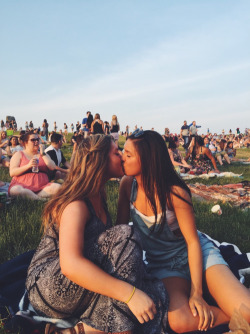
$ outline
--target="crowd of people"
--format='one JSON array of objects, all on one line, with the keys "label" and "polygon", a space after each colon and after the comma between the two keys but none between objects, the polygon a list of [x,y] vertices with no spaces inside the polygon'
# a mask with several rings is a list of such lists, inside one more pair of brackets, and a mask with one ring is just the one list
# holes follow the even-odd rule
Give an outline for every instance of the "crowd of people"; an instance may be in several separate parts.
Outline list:
[{"label": "crowd of people", "polygon": [[[218,250],[207,236],[197,231],[190,190],[176,170],[180,172],[207,173],[212,171],[219,172],[216,163],[230,163],[236,154],[233,139],[230,135],[214,135],[198,136],[196,122],[192,123],[187,132],[172,135],[168,129],[163,136],[152,130],[137,129],[131,133],[124,132],[126,139],[122,153],[118,144],[120,127],[117,117],[113,116],[110,125],[102,121],[99,113],[91,118],[88,111],[79,128],[72,137],[73,153],[69,162],[64,158],[61,148],[69,130],[64,127],[64,133],[58,133],[55,121],[53,131],[49,133],[47,120],[43,122],[42,129],[27,129],[18,136],[7,137],[1,133],[1,150],[5,150],[6,158],[1,160],[9,169],[12,180],[8,189],[11,196],[23,196],[34,200],[51,198],[45,206],[43,217],[44,234],[29,266],[27,276],[23,311],[32,311],[32,315],[46,323],[46,333],[63,333],[62,327],[71,327],[71,333],[143,333],[147,334],[184,333],[199,330],[204,331],[228,323],[236,308],[250,324],[250,291],[239,282]],[[106,203],[105,184],[112,178],[120,178],[117,220],[114,227]],[[248,147],[250,137],[242,136],[243,144]],[[207,298],[209,294],[216,303],[210,305]],[[180,144],[185,148],[185,157],[178,148]],[[143,260],[142,249],[146,251],[146,264]],[[50,182],[55,179],[62,183]],[[131,218],[133,225],[128,225]]]}]

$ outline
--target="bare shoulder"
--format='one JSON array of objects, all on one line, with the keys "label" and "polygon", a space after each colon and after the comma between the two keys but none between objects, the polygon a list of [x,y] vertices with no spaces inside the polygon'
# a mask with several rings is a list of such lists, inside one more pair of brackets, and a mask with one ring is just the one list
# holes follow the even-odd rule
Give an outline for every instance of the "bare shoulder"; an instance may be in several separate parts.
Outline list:
[{"label": "bare shoulder", "polygon": [[[188,204],[189,202],[192,206],[192,201],[190,196],[188,192],[186,190],[179,186],[172,186],[172,190],[171,197],[174,206],[176,205],[180,206],[184,205],[188,205]],[[186,203],[187,201],[188,203]]]},{"label": "bare shoulder", "polygon": [[120,182],[120,186],[119,191],[121,196],[122,193],[122,195],[128,197],[126,198],[130,198],[131,190],[132,186],[133,178],[132,176],[126,176],[127,175],[123,176],[123,177]]},{"label": "bare shoulder", "polygon": [[75,218],[80,217],[84,217],[84,220],[88,221],[90,218],[90,213],[87,205],[85,201],[77,200],[78,201],[74,201],[67,205],[64,210],[62,216],[62,218],[66,216],[74,217]]}]

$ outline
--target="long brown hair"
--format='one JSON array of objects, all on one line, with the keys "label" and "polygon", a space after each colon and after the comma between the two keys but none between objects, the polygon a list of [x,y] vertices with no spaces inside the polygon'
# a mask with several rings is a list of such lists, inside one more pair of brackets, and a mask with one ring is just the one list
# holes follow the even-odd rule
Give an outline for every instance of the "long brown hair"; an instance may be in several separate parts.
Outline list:
[{"label": "long brown hair", "polygon": [[47,204],[44,210],[43,219],[44,232],[46,232],[47,228],[53,225],[58,228],[62,214],[67,205],[76,200],[83,200],[99,193],[103,184],[104,178],[108,170],[109,159],[107,158],[111,147],[112,137],[98,134],[83,139],[77,148],[70,169],[69,173],[65,181],[57,193]]},{"label": "long brown hair", "polygon": [[171,161],[166,144],[160,134],[154,131],[147,130],[142,132],[140,135],[133,134],[128,137],[128,139],[132,140],[136,150],[140,158],[142,171],[142,183],[146,196],[155,215],[155,223],[152,230],[154,230],[156,225],[158,212],[157,211],[156,198],[158,197],[162,214],[160,224],[160,228],[156,231],[161,232],[166,221],[166,210],[167,208],[166,197],[170,208],[173,209],[171,194],[173,194],[189,204],[185,199],[172,190],[174,186],[178,186],[185,190],[191,197],[191,192],[185,183],[176,172]]}]

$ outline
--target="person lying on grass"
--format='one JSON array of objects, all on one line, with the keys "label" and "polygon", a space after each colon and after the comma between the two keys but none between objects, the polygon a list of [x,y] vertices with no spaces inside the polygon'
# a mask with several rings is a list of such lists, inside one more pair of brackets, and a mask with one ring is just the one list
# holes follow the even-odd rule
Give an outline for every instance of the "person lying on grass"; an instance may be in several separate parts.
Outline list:
[{"label": "person lying on grass", "polygon": [[68,176],[56,195],[46,205],[43,217],[44,235],[28,269],[26,284],[29,300],[37,315],[46,316],[49,323],[51,318],[57,318],[59,324],[61,319],[70,319],[78,334],[81,327],[81,333],[101,333],[164,333],[167,320],[168,295],[161,280],[151,278],[146,272],[142,257],[142,249],[138,235],[130,226],[113,226],[107,207],[104,188],[106,183],[109,179],[123,176],[123,172],[120,153],[111,136],[99,135],[94,135],[82,140],[76,150]]},{"label": "person lying on grass", "polygon": [[[196,230],[195,219],[190,190],[185,183],[174,170],[166,145],[162,137],[156,131],[135,131],[125,142],[122,160],[126,176],[122,178],[120,186],[117,217],[119,217],[117,224],[127,224],[131,218],[136,228],[140,233],[148,264],[149,273],[162,280],[170,297],[170,301],[168,317],[170,326],[176,333],[183,333],[198,330],[207,330],[211,327],[229,322],[235,308],[240,311],[245,319],[250,323],[250,291],[240,283],[230,270],[219,251],[205,235]],[[219,306],[208,305],[204,298],[203,285],[209,292]]]}]

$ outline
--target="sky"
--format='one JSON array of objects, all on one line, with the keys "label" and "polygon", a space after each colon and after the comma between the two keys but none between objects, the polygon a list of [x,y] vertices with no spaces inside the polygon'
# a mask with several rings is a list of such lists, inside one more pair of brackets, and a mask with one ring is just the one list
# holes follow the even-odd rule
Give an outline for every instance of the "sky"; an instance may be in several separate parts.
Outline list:
[{"label": "sky", "polygon": [[172,133],[179,133],[185,119],[190,124],[194,119],[200,127],[199,134],[206,133],[208,128],[211,132],[221,133],[223,128],[226,133],[239,127],[241,131],[250,126],[250,0],[244,0],[69,0],[0,0],[0,119],[5,119],[7,115],[16,117],[18,127],[24,127],[25,121],[33,121],[35,127],[41,126],[44,118],[49,122],[51,131],[55,120],[58,125],[58,129],[63,128],[63,123],[72,124],[82,120],[88,110],[94,114],[99,112],[103,121],[111,121],[112,115],[117,115],[122,131],[128,125],[132,131],[136,125],[146,130],[153,128],[162,134],[167,126]]}]

